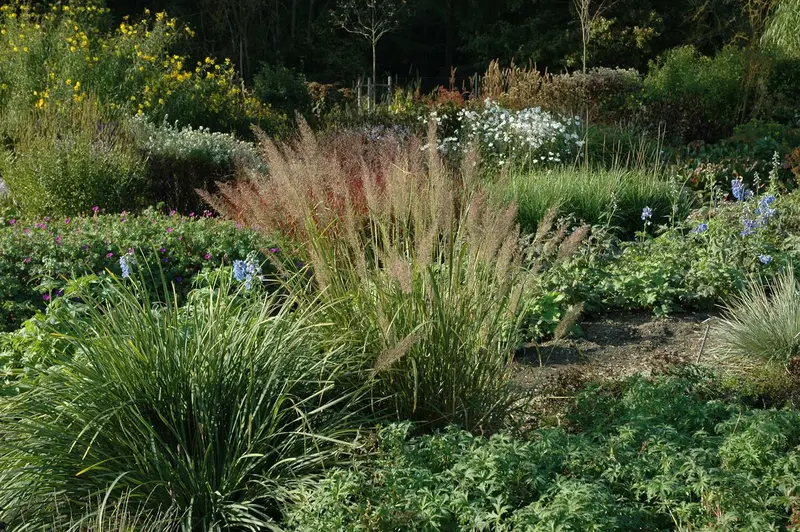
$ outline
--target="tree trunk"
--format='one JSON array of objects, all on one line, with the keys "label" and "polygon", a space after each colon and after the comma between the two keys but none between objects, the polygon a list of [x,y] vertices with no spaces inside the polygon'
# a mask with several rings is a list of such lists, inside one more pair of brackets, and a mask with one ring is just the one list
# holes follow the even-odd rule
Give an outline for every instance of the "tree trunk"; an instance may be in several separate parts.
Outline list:
[{"label": "tree trunk", "polygon": [[377,79],[376,74],[376,49],[377,41],[373,39],[372,44],[372,83],[374,88],[373,93],[373,100],[375,97],[376,87],[375,87]]}]

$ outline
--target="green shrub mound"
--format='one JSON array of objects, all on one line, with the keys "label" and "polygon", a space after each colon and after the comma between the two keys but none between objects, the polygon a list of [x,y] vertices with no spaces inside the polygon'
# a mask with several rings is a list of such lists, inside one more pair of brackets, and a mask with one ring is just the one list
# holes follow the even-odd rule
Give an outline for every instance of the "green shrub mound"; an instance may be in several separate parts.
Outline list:
[{"label": "green shrub mound", "polygon": [[[168,282],[174,283],[182,296],[190,289],[193,279],[200,271],[244,258],[253,250],[259,253],[259,262],[266,262],[266,255],[275,255],[268,250],[279,251],[265,236],[232,223],[193,213],[191,217],[161,214],[152,208],[137,216],[122,214],[51,218],[47,217],[35,223],[10,218],[0,230],[0,289],[0,330],[13,330],[49,301],[56,298],[67,283],[67,279],[109,271],[121,276],[120,258],[125,257],[139,262],[134,268],[162,270]],[[149,283],[152,290],[160,289],[157,281]]]},{"label": "green shrub mound", "polygon": [[581,394],[571,415],[572,433],[560,428],[538,429],[524,439],[501,433],[486,439],[453,428],[433,435],[412,438],[409,424],[390,425],[380,431],[374,454],[351,467],[330,470],[317,486],[297,491],[289,522],[299,530],[667,530],[679,529],[752,530],[779,530],[798,521],[794,509],[800,500],[800,412],[793,410],[753,410],[734,400],[721,400],[715,382],[702,372],[689,370],[649,381],[639,376],[617,384],[593,387]]}]

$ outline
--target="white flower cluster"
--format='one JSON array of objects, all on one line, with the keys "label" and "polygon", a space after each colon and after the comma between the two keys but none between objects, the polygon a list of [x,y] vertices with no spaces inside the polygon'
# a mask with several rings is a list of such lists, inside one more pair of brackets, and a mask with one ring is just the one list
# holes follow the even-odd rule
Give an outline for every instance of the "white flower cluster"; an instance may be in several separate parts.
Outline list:
[{"label": "white flower cluster", "polygon": [[217,164],[232,164],[236,160],[255,162],[258,158],[256,151],[251,143],[238,140],[232,135],[227,133],[214,132],[201,126],[195,130],[192,126],[179,127],[177,121],[172,125],[165,121],[159,127],[143,118],[136,118],[135,125],[135,130],[141,146],[150,154],[184,160],[200,160]]},{"label": "white flower cluster", "polygon": [[[501,166],[512,160],[534,164],[551,162],[559,163],[577,152],[583,143],[578,134],[580,123],[579,117],[565,120],[560,120],[548,112],[538,107],[514,111],[502,108],[497,102],[487,99],[484,103],[484,108],[478,111],[460,109],[455,118],[457,122],[450,134],[439,139],[437,149],[443,153],[453,153],[466,150],[470,144],[476,144],[484,155]],[[441,127],[445,120],[434,112],[429,116]]]}]

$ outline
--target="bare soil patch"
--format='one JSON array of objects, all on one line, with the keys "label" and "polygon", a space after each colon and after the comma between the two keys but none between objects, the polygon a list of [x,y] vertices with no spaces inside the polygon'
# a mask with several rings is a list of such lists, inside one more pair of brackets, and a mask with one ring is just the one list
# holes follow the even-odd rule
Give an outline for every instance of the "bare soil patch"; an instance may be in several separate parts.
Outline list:
[{"label": "bare soil patch", "polygon": [[670,366],[696,362],[707,330],[709,314],[694,314],[657,318],[648,313],[621,313],[580,322],[581,336],[525,346],[525,353],[515,359],[514,379],[516,383],[530,393],[536,404],[533,409],[540,415],[550,413],[558,416],[563,408],[584,385],[591,381],[617,380],[636,374],[650,375]]}]

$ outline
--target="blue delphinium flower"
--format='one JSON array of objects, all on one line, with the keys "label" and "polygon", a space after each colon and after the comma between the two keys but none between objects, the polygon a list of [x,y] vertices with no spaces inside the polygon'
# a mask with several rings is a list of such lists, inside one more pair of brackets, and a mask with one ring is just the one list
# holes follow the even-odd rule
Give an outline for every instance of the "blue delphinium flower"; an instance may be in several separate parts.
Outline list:
[{"label": "blue delphinium flower", "polygon": [[241,260],[235,260],[233,263],[233,274],[234,278],[238,281],[244,281],[246,277],[246,263]]},{"label": "blue delphinium flower", "polygon": [[731,180],[731,187],[733,196],[735,197],[737,201],[741,201],[745,199],[744,189],[743,186],[743,182],[741,178]]},{"label": "blue delphinium flower", "polygon": [[741,236],[745,237],[755,233],[755,229],[757,224],[755,220],[752,220],[745,218],[742,220],[743,224],[743,229],[741,233]]},{"label": "blue delphinium flower", "polygon": [[652,209],[649,207],[644,207],[642,211],[641,218],[644,221],[650,219],[652,216]]},{"label": "blue delphinium flower", "polygon": [[244,261],[240,260],[235,260],[233,264],[233,276],[238,281],[243,281],[247,290],[252,288],[253,279],[260,278],[261,272],[261,268],[256,259],[255,255],[251,253]]},{"label": "blue delphinium flower", "polygon": [[128,262],[126,256],[121,256],[119,260],[120,267],[122,272],[122,278],[125,279],[129,278],[131,274],[130,264]]},{"label": "blue delphinium flower", "polygon": [[708,230],[708,224],[704,222],[698,224],[696,228],[694,230],[695,233],[702,233]]},{"label": "blue delphinium flower", "polygon": [[759,259],[762,264],[766,265],[770,264],[773,260],[772,256],[763,254],[759,256]]}]

